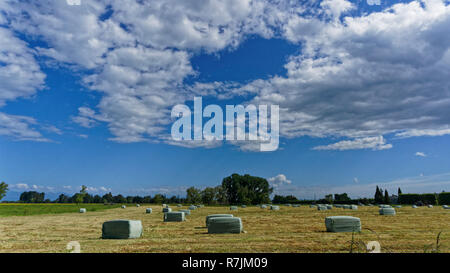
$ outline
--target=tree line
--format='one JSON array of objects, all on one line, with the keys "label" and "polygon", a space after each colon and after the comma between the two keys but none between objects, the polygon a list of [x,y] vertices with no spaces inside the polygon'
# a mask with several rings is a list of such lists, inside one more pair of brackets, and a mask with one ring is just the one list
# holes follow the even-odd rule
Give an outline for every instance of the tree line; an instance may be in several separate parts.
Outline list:
[{"label": "tree line", "polygon": [[[274,191],[269,185],[268,181],[264,178],[248,175],[233,174],[223,179],[222,184],[215,187],[207,187],[202,190],[195,187],[188,188],[186,192],[186,197],[173,196],[169,197],[162,194],[156,194],[153,196],[124,196],[120,194],[114,195],[110,192],[101,196],[87,193],[87,187],[83,185],[81,191],[70,196],[65,194],[60,194],[56,200],[45,199],[45,192],[28,191],[24,192],[20,195],[19,202],[26,203],[154,203],[158,204],[167,203],[180,203],[217,205],[240,204],[257,204],[270,202],[270,195]],[[0,200],[4,197],[8,189],[6,184],[3,181],[4,187],[0,186]]]},{"label": "tree line", "polygon": [[[173,196],[169,197],[162,194],[156,194],[153,196],[124,196],[120,194],[114,195],[110,192],[103,195],[92,195],[87,192],[87,187],[83,185],[81,191],[70,196],[65,194],[60,194],[56,200],[45,199],[45,193],[41,192],[31,191],[24,192],[20,195],[19,202],[26,203],[119,203],[123,204],[128,203],[153,203],[157,204],[170,203],[217,205],[251,205],[272,203],[275,204],[309,204],[313,203],[340,204],[390,204],[394,202],[402,204],[450,204],[450,193],[432,194],[403,194],[400,188],[398,188],[396,200],[392,200],[387,190],[384,190],[377,186],[375,191],[374,198],[361,198],[353,199],[349,197],[347,193],[326,194],[325,197],[318,200],[300,200],[292,195],[285,196],[276,194],[271,200],[270,195],[274,192],[265,178],[248,175],[233,174],[224,178],[221,184],[215,187],[206,187],[203,190],[195,187],[189,187],[186,191],[186,197]],[[0,200],[5,196],[9,186],[3,181],[0,185]]]}]

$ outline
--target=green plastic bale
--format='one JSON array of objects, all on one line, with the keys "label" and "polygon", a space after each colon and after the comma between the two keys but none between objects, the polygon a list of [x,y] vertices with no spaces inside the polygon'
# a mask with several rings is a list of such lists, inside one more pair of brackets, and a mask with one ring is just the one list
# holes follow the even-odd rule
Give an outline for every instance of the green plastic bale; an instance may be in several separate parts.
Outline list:
[{"label": "green plastic bale", "polygon": [[382,215],[395,215],[396,213],[395,209],[391,207],[389,208],[382,208],[379,210],[379,214]]},{"label": "green plastic bale", "polygon": [[275,205],[271,205],[270,208],[270,210],[280,210],[280,207]]},{"label": "green plastic bale", "polygon": [[243,227],[242,223],[241,218],[235,217],[214,217],[209,219],[208,228],[208,233],[211,234],[233,233],[240,233],[243,231]]},{"label": "green plastic bale", "polygon": [[195,210],[198,208],[196,206],[192,205],[189,207],[189,210]]},{"label": "green plastic bale", "polygon": [[325,224],[327,232],[360,232],[361,230],[361,223],[360,218],[349,216],[331,216],[325,218]]},{"label": "green plastic bale", "polygon": [[152,208],[146,208],[146,212],[147,214],[151,214],[152,212]]},{"label": "green plastic bale", "polygon": [[180,222],[185,221],[185,213],[183,212],[178,211],[176,212],[168,212],[164,213],[164,217],[163,218],[164,222]]},{"label": "green plastic bale", "polygon": [[82,213],[86,213],[87,209],[86,211],[86,208],[80,208],[79,212]]},{"label": "green plastic bale", "polygon": [[326,205],[327,210],[330,210],[334,207],[332,205]]},{"label": "green plastic bale", "polygon": [[102,228],[102,239],[133,239],[141,237],[143,232],[143,227],[141,221],[137,220],[114,220],[108,221],[103,223]]},{"label": "green plastic bale", "polygon": [[232,206],[231,205],[230,210],[238,210],[238,207],[236,206]]},{"label": "green plastic bale", "polygon": [[231,218],[229,217],[234,217],[233,214],[214,214],[206,216],[206,220],[205,222],[207,227],[209,223],[209,221],[210,219],[215,218],[225,217],[226,219],[226,217]]},{"label": "green plastic bale", "polygon": [[185,217],[187,215],[191,215],[191,210],[187,209],[183,209],[178,211],[183,212],[185,213]]},{"label": "green plastic bale", "polygon": [[247,208],[247,206],[245,205],[241,205],[241,208]]},{"label": "green plastic bale", "polygon": [[166,207],[162,209],[162,211],[163,213],[172,212],[172,210],[173,209],[169,208]]}]

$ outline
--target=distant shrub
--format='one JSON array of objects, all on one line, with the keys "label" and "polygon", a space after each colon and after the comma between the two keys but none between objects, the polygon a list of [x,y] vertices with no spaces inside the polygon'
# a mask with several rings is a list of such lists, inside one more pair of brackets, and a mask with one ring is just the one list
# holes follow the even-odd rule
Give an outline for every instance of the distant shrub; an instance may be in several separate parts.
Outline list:
[{"label": "distant shrub", "polygon": [[443,192],[438,195],[438,199],[439,205],[450,205],[450,192]]},{"label": "distant shrub", "polygon": [[399,203],[402,204],[415,204],[420,202],[428,204],[435,205],[437,200],[436,198],[436,194],[432,194],[430,193],[428,194],[400,194],[399,199]]}]

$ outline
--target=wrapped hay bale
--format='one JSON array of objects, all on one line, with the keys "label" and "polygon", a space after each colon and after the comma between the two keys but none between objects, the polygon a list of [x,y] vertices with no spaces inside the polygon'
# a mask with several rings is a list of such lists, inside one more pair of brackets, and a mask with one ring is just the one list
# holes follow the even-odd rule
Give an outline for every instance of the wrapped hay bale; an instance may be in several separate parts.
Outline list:
[{"label": "wrapped hay bale", "polygon": [[391,207],[389,208],[382,208],[379,210],[379,214],[382,215],[395,215],[396,213],[395,209]]},{"label": "wrapped hay bale", "polygon": [[108,221],[103,223],[102,228],[102,239],[131,239],[138,238],[142,236],[143,229],[141,221],[137,220],[114,220]]},{"label": "wrapped hay bale", "polygon": [[308,207],[312,208],[316,208],[316,205],[311,205]]},{"label": "wrapped hay bale", "polygon": [[206,226],[208,226],[210,219],[215,218],[219,218],[223,217],[224,218],[229,217],[227,218],[234,217],[233,214],[213,214],[211,215],[206,216]]},{"label": "wrapped hay bale", "polygon": [[163,214],[164,213],[172,212],[172,209],[167,207],[164,207],[162,210]]},{"label": "wrapped hay bale", "polygon": [[358,210],[358,206],[354,205],[352,205],[351,204],[350,209],[354,210]]},{"label": "wrapped hay bale", "polygon": [[232,206],[231,205],[230,210],[238,210],[237,206]]},{"label": "wrapped hay bale", "polygon": [[211,234],[232,233],[240,233],[243,231],[243,227],[242,223],[241,218],[235,217],[214,217],[209,219],[208,228],[208,233]]},{"label": "wrapped hay bale", "polygon": [[300,207],[300,205],[298,204],[294,204],[293,207]]},{"label": "wrapped hay bale", "polygon": [[351,205],[343,205],[343,207],[341,208],[346,209],[351,209]]},{"label": "wrapped hay bale", "polygon": [[320,211],[327,210],[327,207],[322,205],[318,205],[320,206],[317,206],[317,209]]},{"label": "wrapped hay bale", "polygon": [[247,206],[246,205],[242,205],[241,208],[247,208]]},{"label": "wrapped hay bale", "polygon": [[396,208],[402,208],[402,206],[401,205],[397,205],[397,206],[394,207]]},{"label": "wrapped hay bale", "polygon": [[412,208],[417,208],[417,206],[415,205],[413,205]]},{"label": "wrapped hay bale", "polygon": [[285,204],[285,206],[290,207],[291,207],[291,204]]},{"label": "wrapped hay bale", "polygon": [[189,210],[195,210],[196,208],[196,206],[192,205],[189,207]]},{"label": "wrapped hay bale", "polygon": [[136,207],[140,207],[140,204],[136,204]]},{"label": "wrapped hay bale", "polygon": [[270,208],[270,210],[279,210],[280,209],[279,206],[271,205]]},{"label": "wrapped hay bale", "polygon": [[125,209],[127,207],[124,205],[122,205],[122,209]]},{"label": "wrapped hay bale", "polygon": [[84,208],[80,208],[79,212],[82,213],[86,213],[86,209]]},{"label": "wrapped hay bale", "polygon": [[326,205],[327,210],[331,210],[333,208],[332,205]]},{"label": "wrapped hay bale", "polygon": [[450,206],[444,205],[443,208],[446,209],[450,209]]},{"label": "wrapped hay bale", "polygon": [[147,214],[151,214],[152,212],[152,208],[146,208],[146,212]]},{"label": "wrapped hay bale", "polygon": [[261,205],[261,207],[260,205],[261,209],[266,209],[268,207],[265,205]]},{"label": "wrapped hay bale", "polygon": [[325,218],[325,224],[327,232],[360,232],[361,230],[361,225],[360,218],[349,216],[331,216]]},{"label": "wrapped hay bale", "polygon": [[177,211],[179,212],[168,212],[164,213],[164,218],[163,216],[164,222],[180,222],[185,221],[185,213],[183,212]]},{"label": "wrapped hay bale", "polygon": [[182,204],[177,204],[177,207],[182,207]]},{"label": "wrapped hay bale", "polygon": [[382,204],[383,205],[379,205],[379,208],[391,208],[391,206],[390,205],[386,205]]},{"label": "wrapped hay bale", "polygon": [[433,208],[433,205],[428,205],[428,208]]},{"label": "wrapped hay bale", "polygon": [[187,215],[191,215],[191,210],[187,209],[183,209],[178,211],[183,212],[185,213],[185,217]]}]

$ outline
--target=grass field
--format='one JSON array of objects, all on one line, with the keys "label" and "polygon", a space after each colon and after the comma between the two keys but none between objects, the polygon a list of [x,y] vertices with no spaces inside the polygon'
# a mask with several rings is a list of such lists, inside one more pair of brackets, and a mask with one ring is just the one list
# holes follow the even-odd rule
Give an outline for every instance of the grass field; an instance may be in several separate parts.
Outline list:
[{"label": "grass field", "polygon": [[11,203],[7,204],[0,204],[0,217],[15,216],[39,215],[46,214],[53,214],[64,213],[79,212],[79,208],[85,208],[89,211],[98,211],[107,209],[120,207],[120,205],[114,205],[92,204],[78,204],[80,205],[72,204],[24,204]]},{"label": "grass field", "polygon": [[[329,211],[318,211],[305,206],[298,208],[280,206],[280,211],[272,211],[255,207],[241,208],[237,211],[231,211],[234,215],[242,218],[245,234],[208,234],[205,225],[205,218],[208,214],[219,213],[230,213],[227,207],[205,207],[192,211],[186,222],[174,222],[164,223],[161,206],[150,206],[142,205],[141,207],[129,206],[125,209],[117,208],[105,210],[89,211],[85,214],[71,213],[24,216],[0,217],[0,252],[68,252],[65,247],[69,241],[79,241],[82,252],[215,252],[349,252],[352,238],[352,233],[329,233],[325,231],[324,217],[335,215],[347,215],[359,217],[362,223],[363,231],[355,236],[354,240],[363,242],[378,241],[381,245],[381,252],[416,252],[423,253],[428,245],[435,244],[438,233],[442,232],[440,239],[440,252],[450,252],[450,210],[445,210],[441,207],[428,208],[422,207],[415,209],[408,207],[397,209],[397,216],[379,216],[377,207],[360,207],[355,211],[335,208]],[[141,220],[144,227],[144,234],[140,239],[124,240],[100,240],[102,223],[113,219],[126,219]],[[153,207],[153,214],[144,214],[147,207]],[[4,210],[4,205],[0,205],[0,211]]]}]

